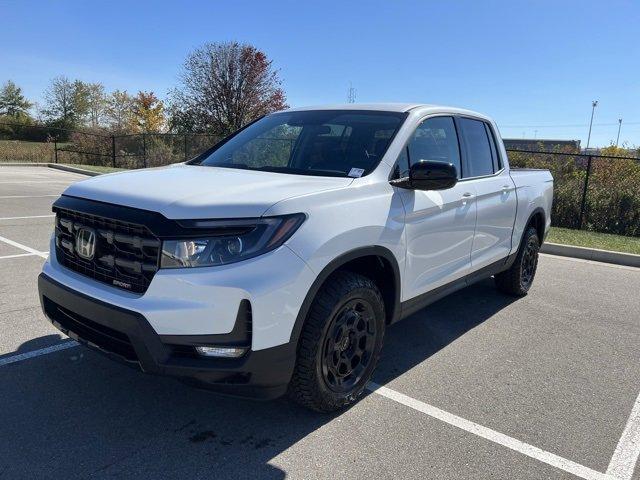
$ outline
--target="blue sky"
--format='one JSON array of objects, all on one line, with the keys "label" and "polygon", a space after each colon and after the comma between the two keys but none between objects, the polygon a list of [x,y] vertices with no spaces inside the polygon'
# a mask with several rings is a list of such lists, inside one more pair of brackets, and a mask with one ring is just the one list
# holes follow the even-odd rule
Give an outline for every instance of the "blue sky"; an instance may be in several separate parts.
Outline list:
[{"label": "blue sky", "polygon": [[591,145],[605,145],[616,138],[618,118],[623,118],[621,140],[640,147],[640,2],[630,0],[480,1],[294,1],[174,2],[118,1],[90,2],[82,1],[50,2],[0,0],[0,83],[10,78],[20,85],[29,97],[38,100],[52,77],[62,74],[87,81],[100,81],[109,89],[152,90],[162,98],[175,83],[186,53],[206,42],[233,40],[251,43],[266,52],[280,71],[290,106],[345,102],[350,81],[357,90],[357,102],[384,101],[413,101],[461,106],[487,113],[496,119],[504,137],[581,139],[585,145],[592,100],[598,99]]}]

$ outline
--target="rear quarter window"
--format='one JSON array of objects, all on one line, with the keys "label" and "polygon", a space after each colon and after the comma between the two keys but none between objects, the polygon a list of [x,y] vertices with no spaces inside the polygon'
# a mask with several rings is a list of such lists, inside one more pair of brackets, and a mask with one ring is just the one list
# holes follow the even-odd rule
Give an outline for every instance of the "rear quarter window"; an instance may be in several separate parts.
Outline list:
[{"label": "rear quarter window", "polygon": [[464,177],[475,177],[494,174],[494,164],[492,152],[492,148],[487,130],[483,121],[467,118],[460,118],[459,122],[467,156],[467,161],[468,165]]}]

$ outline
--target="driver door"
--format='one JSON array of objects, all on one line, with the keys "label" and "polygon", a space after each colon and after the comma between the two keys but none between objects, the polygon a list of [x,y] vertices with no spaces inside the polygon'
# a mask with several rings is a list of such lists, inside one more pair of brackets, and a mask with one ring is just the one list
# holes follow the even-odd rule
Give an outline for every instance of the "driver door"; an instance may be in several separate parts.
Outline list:
[{"label": "driver door", "polygon": [[[461,182],[449,189],[428,191],[400,189],[400,193],[405,209],[406,258],[405,273],[403,277],[402,301],[411,299],[465,276],[470,272],[471,256],[476,220],[476,193],[473,185],[468,182]],[[452,163],[456,168],[461,179],[461,159],[460,148],[454,119],[449,116],[428,117],[417,128],[398,161],[401,176],[406,176],[410,165],[421,160],[432,160]]]}]

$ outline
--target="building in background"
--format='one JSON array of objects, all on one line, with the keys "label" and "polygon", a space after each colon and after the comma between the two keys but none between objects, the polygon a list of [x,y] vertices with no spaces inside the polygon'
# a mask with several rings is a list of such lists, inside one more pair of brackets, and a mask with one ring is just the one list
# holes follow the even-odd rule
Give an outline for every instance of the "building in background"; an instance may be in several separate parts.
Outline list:
[{"label": "building in background", "polygon": [[538,151],[562,151],[579,153],[581,148],[580,145],[580,140],[564,140],[542,139],[503,139],[504,144],[506,149]]}]

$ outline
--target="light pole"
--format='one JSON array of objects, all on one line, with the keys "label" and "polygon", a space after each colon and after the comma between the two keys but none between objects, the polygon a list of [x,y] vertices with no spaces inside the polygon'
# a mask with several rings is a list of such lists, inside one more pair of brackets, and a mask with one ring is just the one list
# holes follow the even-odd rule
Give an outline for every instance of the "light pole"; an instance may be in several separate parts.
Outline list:
[{"label": "light pole", "polygon": [[598,101],[596,100],[592,102],[592,110],[590,123],[588,136],[587,143],[585,151],[588,153],[589,146],[590,142],[590,138],[592,129],[592,125],[594,116],[594,112],[597,105],[598,105]]},{"label": "light pole", "polygon": [[621,128],[622,120],[622,118],[620,118],[619,120],[618,118],[619,126],[617,136],[616,145],[616,149],[618,146],[619,140]]}]

